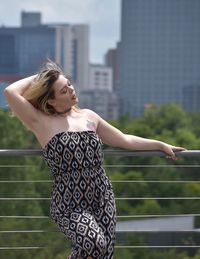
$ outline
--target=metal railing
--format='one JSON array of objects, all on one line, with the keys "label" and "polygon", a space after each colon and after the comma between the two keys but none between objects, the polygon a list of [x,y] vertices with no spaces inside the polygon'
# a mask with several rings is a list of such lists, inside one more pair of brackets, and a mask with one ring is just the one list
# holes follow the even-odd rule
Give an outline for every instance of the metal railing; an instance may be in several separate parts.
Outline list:
[{"label": "metal railing", "polygon": [[[104,151],[105,156],[127,156],[144,157],[161,156],[165,156],[165,154],[161,152],[157,151],[136,151],[108,150]],[[200,213],[192,213],[190,214],[161,214],[133,215],[118,215],[117,218],[120,219],[142,219],[153,218],[196,217],[200,216]],[[163,167],[171,168],[169,167],[178,168],[200,168],[200,164],[186,164],[182,165],[178,164],[168,165],[164,164],[158,165],[157,164],[153,165],[133,165],[120,165],[105,165],[106,168],[137,168],[165,168]],[[116,197],[116,201],[129,200],[129,201],[156,200],[196,200],[200,200],[200,194],[199,196],[187,197]],[[9,149],[2,149],[0,152],[0,156],[41,156],[43,151],[39,150],[19,149],[15,150]],[[171,183],[181,184],[190,183],[200,183],[200,181],[192,180],[130,180],[132,181],[124,180],[116,180],[112,183],[158,183],[162,184]],[[139,249],[150,248],[200,248],[200,245],[189,245],[130,245],[126,246],[116,245],[116,249],[135,248]],[[0,201],[47,201],[51,199],[48,197],[0,197]],[[7,219],[48,219],[48,216],[40,215],[35,216],[31,215],[23,216],[25,215],[1,215],[0,219],[4,218]],[[0,230],[0,234],[3,233],[40,233],[61,232],[58,230],[34,230],[28,229],[30,230]],[[51,180],[1,180],[0,184],[11,183],[51,183]],[[22,249],[26,250],[33,249],[40,249],[45,248],[42,246],[1,246],[0,250],[18,250]],[[200,157],[200,150],[189,150],[176,153],[178,157]],[[141,233],[153,233],[168,232],[152,229],[153,230],[146,229],[138,229],[130,232]],[[175,232],[186,233],[198,233],[199,229],[182,229]],[[18,168],[28,167],[30,165],[0,165],[0,168],[9,168],[13,167]],[[118,230],[118,233],[125,232],[127,231],[123,230]]]}]

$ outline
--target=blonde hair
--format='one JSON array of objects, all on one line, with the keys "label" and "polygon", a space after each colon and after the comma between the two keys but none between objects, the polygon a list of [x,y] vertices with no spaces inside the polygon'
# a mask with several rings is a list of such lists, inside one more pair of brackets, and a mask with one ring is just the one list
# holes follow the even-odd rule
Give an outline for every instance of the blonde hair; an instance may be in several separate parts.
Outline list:
[{"label": "blonde hair", "polygon": [[[58,114],[54,107],[49,104],[47,100],[52,99],[55,97],[54,92],[53,85],[60,75],[64,75],[63,71],[61,69],[57,64],[52,61],[48,59],[41,71],[38,74],[32,83],[32,84],[23,94],[24,98],[28,100],[35,108],[49,115],[54,115]],[[76,110],[79,108],[75,105],[72,109]]]}]

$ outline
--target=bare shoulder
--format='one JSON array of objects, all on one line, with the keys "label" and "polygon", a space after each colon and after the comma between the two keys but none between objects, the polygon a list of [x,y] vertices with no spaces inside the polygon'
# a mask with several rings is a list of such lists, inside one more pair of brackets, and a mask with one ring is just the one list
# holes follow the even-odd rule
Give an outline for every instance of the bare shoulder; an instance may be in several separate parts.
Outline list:
[{"label": "bare shoulder", "polygon": [[84,115],[94,119],[97,120],[101,119],[100,118],[100,116],[95,112],[89,109],[81,109],[81,111]]},{"label": "bare shoulder", "polygon": [[88,127],[92,129],[92,128],[95,129],[93,128],[97,129],[100,121],[100,116],[95,112],[89,109],[81,109],[82,114],[84,115],[87,121]]}]

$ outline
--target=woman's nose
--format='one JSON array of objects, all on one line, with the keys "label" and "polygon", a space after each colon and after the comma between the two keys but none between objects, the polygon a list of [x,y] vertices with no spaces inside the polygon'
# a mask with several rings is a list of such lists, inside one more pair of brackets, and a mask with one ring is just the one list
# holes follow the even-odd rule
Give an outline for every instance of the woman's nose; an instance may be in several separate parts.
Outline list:
[{"label": "woman's nose", "polygon": [[75,90],[74,89],[73,85],[69,85],[71,86],[68,86],[71,93]]}]

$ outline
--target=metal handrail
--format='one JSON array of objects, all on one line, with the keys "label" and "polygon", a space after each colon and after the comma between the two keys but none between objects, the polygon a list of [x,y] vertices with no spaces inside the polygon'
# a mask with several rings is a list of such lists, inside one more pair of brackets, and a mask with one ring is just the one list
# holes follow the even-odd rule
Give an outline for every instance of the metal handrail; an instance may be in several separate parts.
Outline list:
[{"label": "metal handrail", "polygon": [[[120,150],[114,149],[116,150],[110,149],[104,149],[104,153],[105,155],[118,156],[136,156],[140,157],[140,156],[144,157],[149,156],[165,156],[167,155],[163,152],[159,151],[134,151]],[[25,155],[31,156],[35,155],[39,156],[42,155],[42,149],[0,149],[0,156],[16,156],[14,155],[21,156],[27,156]],[[184,151],[179,151],[175,152],[177,156],[183,157],[192,156],[200,156],[200,150],[188,150]]]}]

